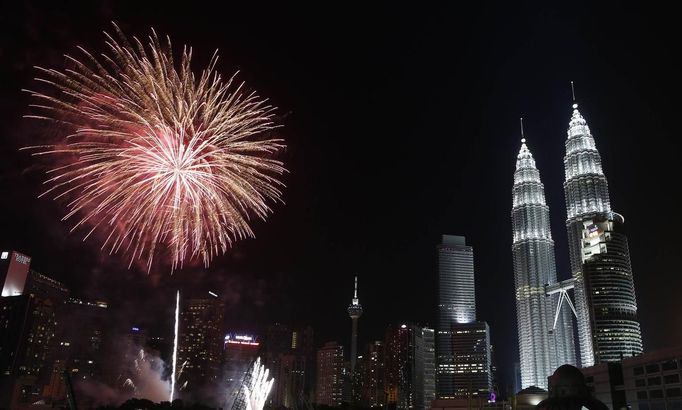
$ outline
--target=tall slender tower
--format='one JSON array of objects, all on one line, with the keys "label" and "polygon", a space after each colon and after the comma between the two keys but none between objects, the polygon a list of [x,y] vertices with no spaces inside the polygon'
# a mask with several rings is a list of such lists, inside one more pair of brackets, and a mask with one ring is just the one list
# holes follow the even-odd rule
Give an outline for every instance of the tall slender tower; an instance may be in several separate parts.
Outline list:
[{"label": "tall slender tower", "polygon": [[446,399],[474,395],[483,395],[491,392],[490,357],[490,330],[487,323],[476,321],[474,266],[474,247],[467,245],[465,236],[442,235],[442,242],[438,247],[438,325],[436,339],[436,394],[438,398]]},{"label": "tall slender tower", "polygon": [[573,113],[569,124],[564,161],[565,169],[564,187],[567,212],[567,226],[572,273],[575,280],[575,293],[581,364],[584,368],[601,362],[618,360],[622,358],[642,354],[642,345],[640,327],[636,317],[636,302],[632,272],[626,236],[621,232],[624,217],[612,211],[609,196],[607,180],[602,170],[601,159],[586,121],[578,110],[578,105],[573,103]]},{"label": "tall slender tower", "polygon": [[544,186],[532,155],[526,144],[526,139],[522,138],[514,175],[513,196],[513,204],[511,213],[513,232],[513,243],[512,247],[514,268],[521,379],[522,388],[533,386],[547,389],[547,378],[559,366],[567,363],[575,364],[575,351],[571,318],[568,309],[562,309],[555,322],[555,313],[559,300],[560,294],[546,295],[545,286],[557,283],[554,244],[550,228],[549,209],[545,201]]},{"label": "tall slender tower", "polygon": [[352,322],[351,351],[351,356],[350,360],[351,364],[351,375],[354,375],[357,357],[357,342],[358,324],[358,320],[362,314],[363,310],[361,305],[359,301],[357,290],[357,275],[355,278],[354,295],[352,301],[347,310]]}]

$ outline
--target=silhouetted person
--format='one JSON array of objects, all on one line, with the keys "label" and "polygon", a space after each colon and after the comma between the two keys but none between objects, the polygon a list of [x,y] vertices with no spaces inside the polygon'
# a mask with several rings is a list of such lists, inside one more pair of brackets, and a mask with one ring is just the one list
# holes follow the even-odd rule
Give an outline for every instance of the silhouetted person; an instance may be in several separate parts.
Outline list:
[{"label": "silhouetted person", "polygon": [[576,367],[567,364],[559,367],[549,379],[549,397],[538,404],[535,409],[550,410],[579,410],[584,407],[590,410],[608,410],[607,406],[597,399],[591,396],[583,375]]}]

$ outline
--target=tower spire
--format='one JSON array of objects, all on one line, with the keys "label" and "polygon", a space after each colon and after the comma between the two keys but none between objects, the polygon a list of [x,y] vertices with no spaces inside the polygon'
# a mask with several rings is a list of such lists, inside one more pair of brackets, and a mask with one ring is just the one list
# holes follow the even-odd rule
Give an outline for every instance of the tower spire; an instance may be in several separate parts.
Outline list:
[{"label": "tower spire", "polygon": [[575,94],[574,83],[573,81],[569,82],[571,83],[572,96],[572,100],[575,105],[576,103],[576,99]]},{"label": "tower spire", "polygon": [[523,117],[520,117],[520,124],[521,140],[522,143],[525,143],[524,129],[523,126]]},{"label": "tower spire", "polygon": [[[358,281],[357,275],[355,275],[354,295],[353,299],[354,301],[358,299],[357,293]],[[355,302],[354,304],[356,304]]]}]

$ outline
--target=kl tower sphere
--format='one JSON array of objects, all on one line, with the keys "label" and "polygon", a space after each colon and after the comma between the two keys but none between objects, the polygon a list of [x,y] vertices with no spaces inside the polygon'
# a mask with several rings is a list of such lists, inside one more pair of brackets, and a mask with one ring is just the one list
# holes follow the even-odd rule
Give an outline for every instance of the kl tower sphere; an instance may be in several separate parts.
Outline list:
[{"label": "kl tower sphere", "polygon": [[353,375],[355,370],[356,361],[357,355],[357,342],[358,324],[358,320],[362,314],[363,310],[358,298],[357,289],[357,276],[355,276],[354,293],[352,301],[347,310],[352,322],[351,352],[351,375]]}]

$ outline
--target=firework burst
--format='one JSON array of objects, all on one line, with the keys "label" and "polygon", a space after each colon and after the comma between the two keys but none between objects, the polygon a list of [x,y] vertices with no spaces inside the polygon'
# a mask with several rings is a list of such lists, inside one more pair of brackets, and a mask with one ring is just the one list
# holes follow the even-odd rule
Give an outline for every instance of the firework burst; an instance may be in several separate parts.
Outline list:
[{"label": "firework burst", "polygon": [[29,147],[35,155],[45,155],[54,160],[46,182],[50,188],[41,195],[50,195],[65,202],[68,210],[63,220],[76,219],[72,230],[87,226],[84,240],[96,231],[104,232],[102,249],[129,254],[131,264],[138,259],[144,260],[149,271],[155,254],[162,252],[170,254],[171,271],[196,258],[208,266],[213,257],[226,251],[235,240],[255,236],[249,224],[252,217],[264,219],[271,212],[268,203],[280,200],[282,184],[278,178],[285,172],[284,165],[273,156],[284,147],[283,140],[267,137],[274,127],[273,107],[254,93],[247,93],[231,78],[225,81],[216,73],[217,53],[197,79],[190,69],[191,49],[184,48],[178,64],[174,62],[169,38],[162,44],[153,30],[146,47],[135,37],[130,42],[115,24],[117,39],[105,33],[109,52],[97,58],[82,48],[83,61],[66,55],[69,67],[61,70],[38,68],[43,75],[36,79],[54,90],[49,93],[29,91],[36,101],[32,106],[37,111],[28,117],[60,123],[65,131],[54,144]]},{"label": "firework burst", "polygon": [[274,383],[274,379],[272,378],[268,379],[269,371],[265,366],[260,363],[260,357],[254,363],[247,381],[242,386],[245,399],[245,410],[262,410]]}]

